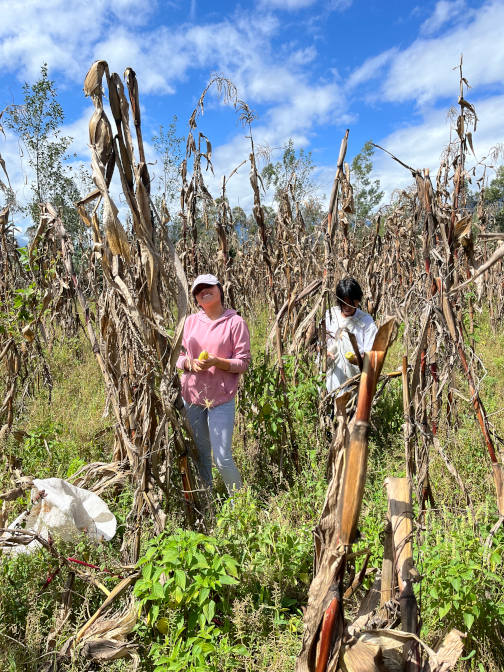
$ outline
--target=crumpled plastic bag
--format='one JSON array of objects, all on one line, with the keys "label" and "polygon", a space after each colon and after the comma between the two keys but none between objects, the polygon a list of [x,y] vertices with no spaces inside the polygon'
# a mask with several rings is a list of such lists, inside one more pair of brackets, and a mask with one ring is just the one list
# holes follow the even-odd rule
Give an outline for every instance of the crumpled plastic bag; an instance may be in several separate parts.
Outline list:
[{"label": "crumpled plastic bag", "polygon": [[[117,522],[116,518],[107,505],[98,495],[73,485],[59,478],[33,480],[32,500],[34,504],[30,512],[21,514],[8,528],[17,529],[21,523],[25,521],[24,529],[38,533],[43,539],[48,539],[50,535],[68,541],[72,540],[80,533],[85,531],[92,539],[110,541],[116,533]],[[29,553],[41,547],[40,543],[35,539],[27,545],[18,545],[10,548],[7,552],[12,555],[20,553]]]},{"label": "crumpled plastic bag", "polygon": [[77,533],[85,530],[90,537],[94,539],[102,538],[107,541],[111,540],[115,535],[117,524],[116,518],[107,505],[98,495],[73,485],[59,478],[33,480],[32,501],[43,491],[45,496],[38,498],[26,519],[25,528],[39,533],[42,537],[47,539],[49,533],[53,536],[57,536],[66,541],[73,539]]}]

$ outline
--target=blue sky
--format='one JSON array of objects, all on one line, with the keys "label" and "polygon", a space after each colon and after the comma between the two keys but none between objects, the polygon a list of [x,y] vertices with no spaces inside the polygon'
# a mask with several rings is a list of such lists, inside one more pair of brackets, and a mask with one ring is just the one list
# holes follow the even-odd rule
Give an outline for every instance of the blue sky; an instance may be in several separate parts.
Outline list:
[{"label": "blue sky", "polygon": [[[137,71],[142,104],[144,137],[148,139],[159,124],[168,125],[174,113],[178,116],[180,133],[187,133],[187,120],[212,70],[223,71],[239,87],[240,97],[260,114],[254,130],[255,139],[279,148],[291,136],[297,146],[313,152],[319,175],[329,193],[342,134],[350,128],[348,159],[355,155],[370,137],[413,166],[437,169],[439,156],[450,135],[445,112],[458,98],[458,72],[453,70],[464,52],[464,73],[472,87],[465,97],[475,104],[480,121],[473,141],[479,159],[494,145],[504,141],[503,115],[504,49],[504,1],[443,0],[427,2],[360,0],[257,0],[245,3],[197,0],[145,2],[139,6],[138,0],[0,0],[0,109],[12,99],[20,103],[22,83],[34,81],[44,60],[57,84],[66,116],[65,133],[75,138],[72,150],[89,166],[87,126],[93,108],[82,92],[82,82],[91,63],[98,58],[107,60],[111,70],[122,74],[127,66]],[[248,142],[232,111],[211,97],[198,128],[213,141],[216,179],[209,182],[213,195],[218,196],[218,180],[247,157]],[[410,175],[382,154],[375,157],[375,171],[389,197],[394,188],[408,185]],[[15,141],[0,136],[0,149],[21,199],[25,188]],[[229,200],[248,209],[253,201],[245,166],[229,185]],[[148,160],[155,160],[150,146]]]}]

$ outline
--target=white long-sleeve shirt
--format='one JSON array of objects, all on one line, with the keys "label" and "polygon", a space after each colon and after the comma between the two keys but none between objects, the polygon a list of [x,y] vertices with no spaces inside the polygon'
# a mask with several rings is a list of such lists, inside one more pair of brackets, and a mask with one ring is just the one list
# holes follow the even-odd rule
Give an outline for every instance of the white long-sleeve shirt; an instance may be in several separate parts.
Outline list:
[{"label": "white long-sleeve shirt", "polygon": [[347,332],[353,333],[356,338],[359,351],[361,355],[372,348],[375,336],[378,330],[371,316],[357,308],[353,316],[344,318],[339,307],[337,306],[326,312],[327,349],[334,355],[334,362],[329,358],[326,379],[327,392],[330,392],[341,385],[348,379],[359,373],[359,367],[350,363],[344,355],[348,352],[354,352]]}]

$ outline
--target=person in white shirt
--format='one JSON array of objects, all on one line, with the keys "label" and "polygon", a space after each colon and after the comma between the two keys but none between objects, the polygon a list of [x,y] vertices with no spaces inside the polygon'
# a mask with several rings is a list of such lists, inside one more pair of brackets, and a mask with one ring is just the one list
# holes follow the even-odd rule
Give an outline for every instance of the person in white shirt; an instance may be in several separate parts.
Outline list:
[{"label": "person in white shirt", "polygon": [[[362,290],[358,282],[352,278],[341,279],[336,288],[336,306],[326,312],[326,324],[328,361],[326,379],[327,393],[331,392],[343,384],[348,379],[359,373],[359,368],[355,355],[349,360],[346,355],[354,352],[348,333],[354,333],[361,357],[365,352],[371,350],[377,330],[372,317],[358,308],[363,296]],[[343,390],[338,394],[343,394],[345,390]]]}]

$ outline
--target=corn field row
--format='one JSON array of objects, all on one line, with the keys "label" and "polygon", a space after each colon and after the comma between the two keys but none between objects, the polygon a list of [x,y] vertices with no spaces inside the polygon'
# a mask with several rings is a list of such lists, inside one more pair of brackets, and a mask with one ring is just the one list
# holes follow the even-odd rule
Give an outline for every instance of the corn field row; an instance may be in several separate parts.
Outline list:
[{"label": "corn field row", "polygon": [[[311,231],[304,225],[301,204],[295,200],[295,173],[281,196],[273,227],[266,225],[263,204],[264,193],[252,131],[254,115],[228,80],[214,74],[189,120],[186,158],[181,169],[180,215],[183,223],[182,238],[175,246],[169,237],[167,206],[155,207],[143,142],[138,79],[131,67],[125,71],[125,82],[102,61],[95,62],[86,76],[83,89],[95,107],[89,126],[92,176],[96,189],[75,205],[94,242],[75,268],[74,250],[61,216],[51,203],[40,203],[40,223],[21,264],[7,207],[0,212],[0,299],[4,313],[11,307],[17,290],[33,286],[38,299],[33,314],[10,333],[0,333],[0,358],[6,393],[0,408],[0,448],[17,430],[16,420],[37,384],[52,389],[52,375],[43,352],[60,330],[69,336],[84,328],[102,374],[116,429],[112,462],[87,464],[74,475],[74,484],[97,493],[132,482],[136,491],[121,552],[125,578],[102,607],[58,655],[58,662],[86,641],[86,633],[117,596],[131,589],[146,516],[154,521],[153,535],[163,531],[169,510],[183,510],[187,526],[204,531],[212,526],[212,504],[195,467],[196,453],[190,425],[185,417],[176,367],[185,319],[192,309],[187,285],[202,271],[221,277],[228,305],[249,316],[267,301],[270,323],[266,347],[284,397],[284,458],[299,472],[299,446],[289,406],[283,354],[294,354],[300,359],[314,359],[318,348],[323,374],[326,360],[325,316],[340,277],[356,277],[364,291],[364,309],[381,323],[373,348],[360,363],[361,372],[341,389],[320,396],[320,426],[331,436],[329,451],[330,479],[321,518],[315,532],[315,570],[304,620],[305,629],[297,665],[298,672],[350,669],[449,670],[456,664],[463,646],[461,633],[452,629],[436,653],[418,638],[420,616],[412,584],[420,578],[413,564],[413,493],[422,516],[428,503],[436,507],[429,481],[429,451],[435,448],[471,509],[473,505],[466,486],[441,445],[445,429],[456,427],[460,405],[472,405],[488,454],[488,473],[493,475],[499,524],[504,520],[504,474],[498,460],[498,438],[479,391],[485,367],[474,351],[474,313],[487,307],[494,332],[504,313],[503,277],[504,235],[489,232],[482,185],[476,214],[465,206],[466,181],[487,167],[472,156],[477,111],[464,97],[462,70],[454,137],[446,146],[436,178],[391,156],[411,173],[413,187],[395,192],[392,204],[375,215],[371,227],[352,228],[353,192],[346,156],[349,132],[343,137],[326,217]],[[368,563],[346,583],[345,572],[355,564],[354,543],[365,485],[372,404],[393,377],[403,378],[405,478],[387,478],[388,509],[382,572],[362,603],[357,619],[351,625],[344,620],[344,603],[363,583]],[[206,94],[210,88],[237,109],[250,138],[249,172],[257,234],[242,243],[225,193],[236,166],[222,179],[215,221],[217,248],[198,239],[198,221],[214,201],[203,176],[212,165],[212,144],[198,129]],[[30,474],[23,474],[14,455],[4,455],[15,487],[4,495],[0,522],[2,547],[30,541],[32,533],[7,529],[7,505],[31,486]],[[403,370],[386,373],[384,366],[388,348],[401,333]],[[119,182],[132,227],[127,231],[109,191],[113,179]],[[379,650],[384,669],[369,666]],[[395,659],[392,643],[402,643],[402,657]],[[330,407],[338,419],[337,429],[327,420]],[[106,92],[113,119],[108,118],[103,104]],[[54,556],[58,549],[42,541]],[[90,576],[71,567],[85,581]],[[399,612],[403,629],[396,627]]]}]

